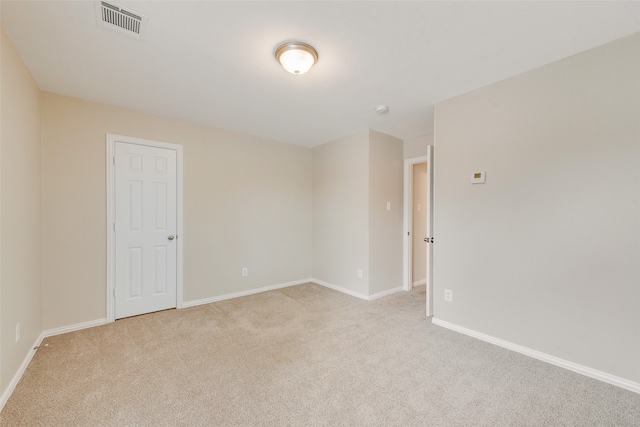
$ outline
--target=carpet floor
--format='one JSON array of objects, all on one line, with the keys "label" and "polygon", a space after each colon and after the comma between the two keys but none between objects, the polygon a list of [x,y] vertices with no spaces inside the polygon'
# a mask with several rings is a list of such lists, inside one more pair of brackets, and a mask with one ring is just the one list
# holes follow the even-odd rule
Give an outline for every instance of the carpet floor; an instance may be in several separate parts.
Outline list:
[{"label": "carpet floor", "polygon": [[0,426],[581,426],[640,426],[640,395],[621,389],[434,325],[425,318],[425,287],[366,302],[311,283],[181,310],[172,310],[119,320],[114,323],[45,339],[0,415]]}]

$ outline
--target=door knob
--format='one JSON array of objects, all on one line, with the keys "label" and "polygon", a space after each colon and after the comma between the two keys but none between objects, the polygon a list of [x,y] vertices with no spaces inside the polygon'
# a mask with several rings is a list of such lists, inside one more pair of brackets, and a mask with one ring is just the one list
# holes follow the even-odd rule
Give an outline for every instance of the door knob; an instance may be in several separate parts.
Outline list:
[{"label": "door knob", "polygon": [[169,235],[168,238],[168,240],[174,240],[174,236],[173,235]]},{"label": "door knob", "polygon": [[426,236],[424,239],[424,242],[428,242],[428,238]]}]

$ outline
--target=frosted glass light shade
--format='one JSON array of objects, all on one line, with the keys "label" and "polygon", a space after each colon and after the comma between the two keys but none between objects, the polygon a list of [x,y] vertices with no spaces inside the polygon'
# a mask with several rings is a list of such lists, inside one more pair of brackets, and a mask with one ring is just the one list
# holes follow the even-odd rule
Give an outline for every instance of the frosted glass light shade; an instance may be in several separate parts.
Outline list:
[{"label": "frosted glass light shade", "polygon": [[284,43],[276,49],[275,55],[277,59],[286,70],[291,73],[297,75],[306,73],[317,61],[318,57],[316,50],[310,45],[300,42]]}]

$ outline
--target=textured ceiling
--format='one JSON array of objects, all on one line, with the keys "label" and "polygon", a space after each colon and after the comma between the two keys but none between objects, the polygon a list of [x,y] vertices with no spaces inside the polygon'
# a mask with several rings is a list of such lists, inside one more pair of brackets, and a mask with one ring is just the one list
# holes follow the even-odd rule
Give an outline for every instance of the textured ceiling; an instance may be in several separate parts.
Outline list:
[{"label": "textured ceiling", "polygon": [[[432,132],[434,103],[625,36],[640,31],[640,2],[594,1],[522,1],[500,2],[481,1],[349,2],[308,2],[118,1],[114,2],[149,16],[148,33],[142,42],[98,27],[93,1],[1,1],[2,25],[43,90],[306,146],[314,146],[369,127],[403,139]],[[312,44],[319,52],[319,62],[304,76],[294,76],[283,70],[272,55],[277,45],[286,40],[300,40]],[[378,104],[387,104],[391,111],[382,117],[373,111]]]}]

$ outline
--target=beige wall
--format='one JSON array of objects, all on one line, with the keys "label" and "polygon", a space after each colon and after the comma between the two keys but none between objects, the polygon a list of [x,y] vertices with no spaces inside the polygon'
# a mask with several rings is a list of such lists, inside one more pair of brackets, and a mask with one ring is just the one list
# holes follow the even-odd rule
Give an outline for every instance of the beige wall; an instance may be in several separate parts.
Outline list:
[{"label": "beige wall", "polygon": [[407,139],[403,141],[403,155],[404,159],[419,157],[427,155],[427,145],[434,145],[434,133],[427,133],[429,134],[422,135],[412,138]]},{"label": "beige wall", "polygon": [[[311,274],[311,149],[168,119],[133,111],[46,93],[43,98],[44,258],[44,330],[105,317],[106,245],[106,202],[105,133],[111,133],[181,144],[184,148],[184,301],[196,300],[309,278]],[[241,277],[242,267],[249,267],[249,276]]]},{"label": "beige wall", "polygon": [[[566,59],[442,103],[436,106],[435,221],[435,317],[440,319],[567,360],[634,381],[640,382],[640,179],[640,35],[635,35]],[[486,185],[471,185],[468,181],[473,171],[486,171]],[[443,302],[443,288],[453,289],[453,303]]]},{"label": "beige wall", "polygon": [[427,237],[427,215],[428,209],[427,202],[427,162],[419,163],[413,165],[413,174],[412,197],[413,204],[412,209],[413,234],[412,239],[412,280],[413,284],[426,284],[426,244],[423,238]]},{"label": "beige wall", "polygon": [[[40,90],[4,31],[0,29],[1,94],[0,169],[0,291],[1,295],[0,306],[0,394],[4,392],[42,331],[42,193],[41,160],[41,110]],[[21,326],[21,340],[15,344],[15,329],[18,322]]]},{"label": "beige wall", "polygon": [[[369,134],[369,296],[377,293],[402,286],[402,233],[403,223],[403,144],[402,140],[371,130]],[[387,210],[387,202],[391,203],[391,210]]]},{"label": "beige wall", "polygon": [[[401,140],[372,130],[366,130],[313,148],[313,277],[364,297],[402,286],[402,153],[403,145]],[[363,279],[357,277],[357,269],[363,269]],[[386,210],[387,201],[391,203],[391,211]]]},{"label": "beige wall", "polygon": [[[313,148],[313,277],[323,281],[363,295],[368,295],[369,277],[369,223],[368,219],[369,201],[369,131],[365,130],[353,135],[330,142]],[[357,269],[363,269],[363,279],[357,279]]]}]

